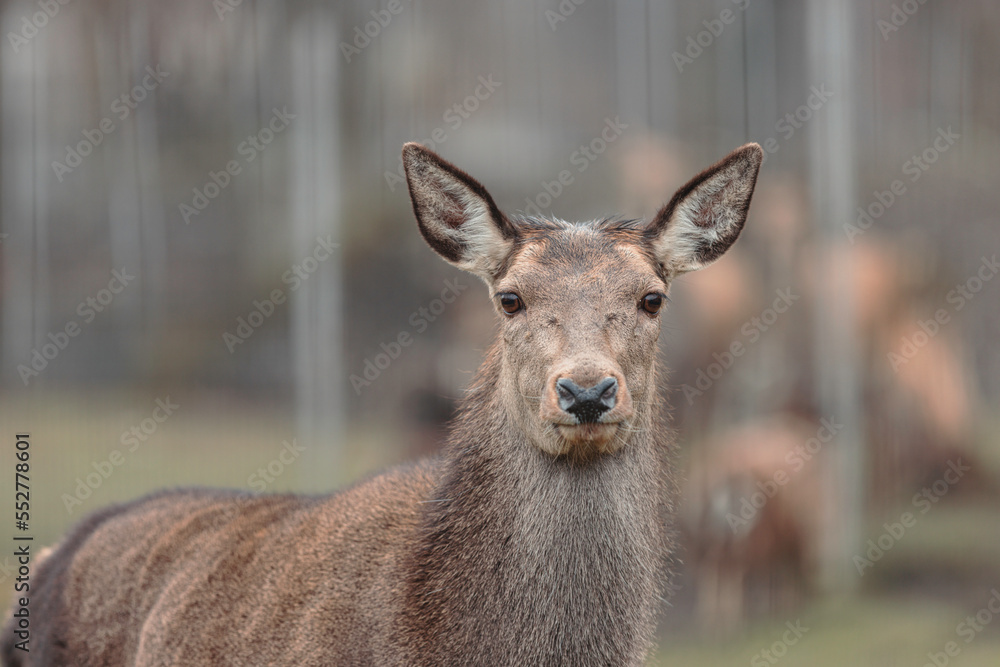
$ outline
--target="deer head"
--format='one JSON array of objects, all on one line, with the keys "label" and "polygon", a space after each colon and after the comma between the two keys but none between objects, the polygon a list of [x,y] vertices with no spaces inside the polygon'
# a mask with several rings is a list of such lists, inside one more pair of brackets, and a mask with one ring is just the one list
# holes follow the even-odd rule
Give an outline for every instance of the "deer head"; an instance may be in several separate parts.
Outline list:
[{"label": "deer head", "polygon": [[486,284],[500,320],[500,373],[497,392],[502,409],[535,447],[551,456],[569,456],[583,460],[615,452],[628,444],[628,434],[650,426],[656,389],[655,368],[661,311],[672,280],[680,274],[707,266],[731,247],[743,228],[763,153],[757,144],[746,144],[684,185],[650,222],[610,219],[581,223],[503,215],[483,185],[421,145],[408,142],[402,153],[414,211],[423,237],[443,259],[480,277]]}]

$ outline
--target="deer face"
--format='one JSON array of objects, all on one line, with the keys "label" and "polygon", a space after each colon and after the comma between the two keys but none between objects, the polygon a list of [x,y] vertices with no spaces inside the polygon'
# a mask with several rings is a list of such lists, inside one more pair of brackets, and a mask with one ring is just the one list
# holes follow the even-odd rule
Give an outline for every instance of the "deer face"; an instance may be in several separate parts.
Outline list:
[{"label": "deer face", "polygon": [[611,223],[585,225],[521,222],[521,244],[510,260],[508,270],[496,279],[491,289],[500,316],[504,359],[501,368],[501,385],[506,391],[505,404],[537,446],[554,455],[587,452],[612,452],[623,444],[638,407],[645,405],[654,385],[653,369],[660,326],[660,311],[668,287],[649,254],[642,249],[640,231]]},{"label": "deer face", "polygon": [[649,427],[655,390],[655,367],[661,312],[671,280],[678,274],[700,268],[720,257],[736,239],[743,226],[763,152],[756,144],[744,146],[685,185],[651,222],[605,220],[579,224],[527,218],[509,218],[501,214],[487,191],[475,180],[417,143],[404,146],[403,157],[415,213],[423,237],[445,260],[484,279],[500,319],[501,344],[499,393],[503,408],[536,447],[549,454],[585,459],[618,451],[628,442],[628,432]]}]

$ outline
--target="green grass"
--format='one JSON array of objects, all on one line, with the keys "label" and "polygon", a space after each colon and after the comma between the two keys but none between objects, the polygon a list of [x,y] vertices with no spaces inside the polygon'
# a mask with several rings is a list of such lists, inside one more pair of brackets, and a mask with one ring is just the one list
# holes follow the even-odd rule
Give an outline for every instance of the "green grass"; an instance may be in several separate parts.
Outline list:
[{"label": "green grass", "polygon": [[[788,620],[799,621],[809,629],[776,663],[786,667],[922,667],[928,660],[928,652],[941,652],[948,641],[959,643],[960,654],[947,663],[959,667],[996,667],[1000,662],[1000,615],[968,644],[956,632],[956,627],[968,614],[980,608],[963,609],[925,597],[898,598],[882,596],[866,597],[849,602],[829,602],[806,609]],[[787,629],[783,620],[757,624],[740,636],[726,641],[712,641],[688,637],[664,637],[654,663],[665,667],[675,665],[694,666],[762,665],[771,664],[761,655],[755,663],[754,658],[781,638]],[[987,593],[981,603],[986,603]]]}]

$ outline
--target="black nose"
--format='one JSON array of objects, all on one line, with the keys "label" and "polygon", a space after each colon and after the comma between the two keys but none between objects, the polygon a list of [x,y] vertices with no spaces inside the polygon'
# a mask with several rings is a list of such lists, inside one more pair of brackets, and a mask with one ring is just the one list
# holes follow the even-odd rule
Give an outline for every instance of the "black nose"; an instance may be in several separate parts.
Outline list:
[{"label": "black nose", "polygon": [[597,422],[601,415],[615,406],[617,390],[617,380],[612,377],[607,377],[592,387],[584,389],[568,378],[561,378],[556,383],[560,408],[576,417],[580,423]]}]

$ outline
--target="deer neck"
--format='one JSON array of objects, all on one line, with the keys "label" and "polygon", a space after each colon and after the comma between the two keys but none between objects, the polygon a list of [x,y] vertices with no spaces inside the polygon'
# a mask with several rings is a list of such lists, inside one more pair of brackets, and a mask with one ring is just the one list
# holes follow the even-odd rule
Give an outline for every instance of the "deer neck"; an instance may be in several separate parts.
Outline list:
[{"label": "deer neck", "polygon": [[435,497],[429,500],[409,571],[407,594],[413,610],[418,612],[420,632],[441,636],[474,638],[485,648],[530,660],[538,658],[541,645],[569,654],[616,656],[606,664],[618,664],[622,656],[631,654],[650,630],[662,581],[666,544],[664,510],[668,499],[665,448],[656,443],[652,401],[637,412],[639,419],[631,426],[626,446],[616,453],[582,463],[555,458],[539,450],[503,409],[498,387],[500,374],[498,349],[493,348],[474,383],[450,439]]}]

